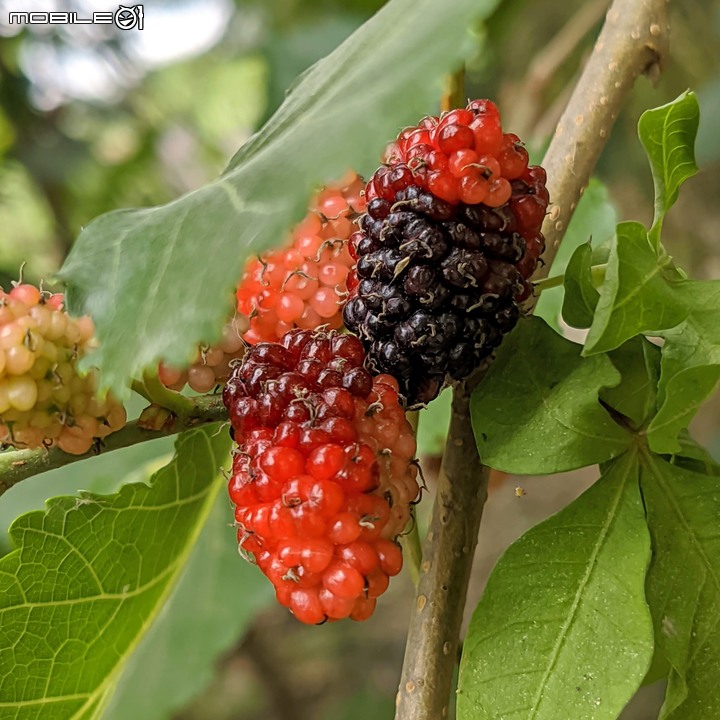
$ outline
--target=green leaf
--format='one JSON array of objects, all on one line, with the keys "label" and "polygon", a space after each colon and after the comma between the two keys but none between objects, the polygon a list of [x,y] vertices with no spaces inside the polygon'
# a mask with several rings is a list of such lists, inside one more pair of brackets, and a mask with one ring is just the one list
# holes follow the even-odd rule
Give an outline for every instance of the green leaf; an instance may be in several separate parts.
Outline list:
[{"label": "green leaf", "polygon": [[661,680],[667,679],[670,672],[670,666],[667,660],[660,650],[656,647],[650,667],[643,680],[642,686],[646,686],[651,685]]},{"label": "green leaf", "polygon": [[677,199],[679,188],[683,182],[697,173],[694,150],[699,121],[699,107],[695,93],[687,91],[669,104],[643,112],[638,124],[638,134],[649,159],[655,188],[655,213],[650,238],[655,247],[659,246],[661,229],[664,216]]},{"label": "green leaf", "polygon": [[647,577],[647,598],[652,612],[658,646],[671,665],[665,703],[660,716],[661,720],[703,720],[720,717],[720,686],[717,681],[717,669],[720,656],[720,519],[720,483],[718,478],[697,474],[669,464],[660,457],[647,455],[641,474],[641,485],[647,512],[653,547],[653,558]]},{"label": "green leaf", "polygon": [[[235,643],[258,606],[272,598],[271,586],[257,569],[242,562],[238,556],[225,493],[221,491],[193,550],[184,572],[161,614],[143,638],[128,662],[117,689],[104,716],[107,720],[139,717],[145,720],[169,717],[173,710],[182,706],[210,680],[217,657]],[[105,494],[116,491],[121,484],[148,478],[147,466],[162,462],[161,456],[172,450],[172,438],[161,438],[57,469],[28,479],[0,497],[0,517],[8,523],[23,512],[42,507],[51,486],[54,494],[75,493],[79,489]]]},{"label": "green leaf", "polygon": [[611,249],[604,281],[600,289],[600,297],[585,345],[584,354],[606,352],[620,346],[624,342],[641,333],[647,334],[672,327],[682,322],[687,316],[688,310],[683,294],[678,289],[686,283],[683,276],[673,265],[669,256],[658,254],[648,238],[646,229],[638,222],[624,222],[617,225],[617,241]]},{"label": "green leaf", "polygon": [[165,357],[171,364],[185,363],[197,342],[217,340],[232,290],[248,255],[280,242],[292,221],[299,219],[313,185],[374,159],[397,130],[435,108],[445,74],[459,65],[472,46],[471,21],[489,16],[498,0],[392,0],[339,47],[303,74],[274,116],[234,157],[221,178],[167,205],[149,209],[116,211],[98,218],[81,233],[59,275],[67,284],[68,305],[72,313],[92,315],[101,347],[86,360],[100,368],[103,384],[122,394],[128,380]]},{"label": "green leaf", "polygon": [[0,530],[4,531],[0,539],[0,551],[9,550],[9,536],[4,532],[17,517],[30,511],[42,509],[48,497],[76,494],[81,491],[97,494],[110,494],[118,491],[121,485],[127,482],[138,481],[137,477],[132,477],[138,470],[157,458],[172,452],[173,438],[164,437],[98,455],[90,459],[78,462],[27,478],[0,496]]},{"label": "green leaf", "polygon": [[657,403],[659,411],[648,427],[649,444],[653,452],[675,454],[679,448],[677,436],[689,423],[699,406],[714,389],[720,376],[720,281],[689,281],[662,250],[659,255],[648,239],[645,229],[638,223],[623,223],[618,226],[617,241],[610,253],[604,282],[600,289],[600,297],[583,353],[585,355],[613,350],[631,338],[641,334],[664,337]]},{"label": "green leaf", "polygon": [[600,295],[593,282],[592,273],[592,262],[593,250],[589,242],[578,247],[573,254],[566,268],[564,285],[565,293],[562,308],[562,316],[571,327],[584,328],[591,326],[595,311]]},{"label": "green leaf", "polygon": [[614,720],[639,687],[649,667],[653,652],[653,625],[644,595],[645,575],[650,558],[650,544],[638,482],[639,470],[635,454],[629,453],[604,466],[600,480],[564,510],[526,533],[506,551],[494,570],[470,624],[461,661],[458,700],[458,720],[559,720]]},{"label": "green leaf", "polygon": [[720,477],[720,465],[711,454],[692,437],[687,430],[682,430],[677,439],[680,448],[678,452],[668,457],[667,459],[669,463],[693,472]]},{"label": "green leaf", "polygon": [[419,418],[417,436],[418,455],[439,456],[443,454],[450,423],[452,398],[452,391],[448,388],[443,391],[438,398],[434,400],[425,408],[419,412]]},{"label": "green leaf", "polygon": [[487,465],[506,472],[524,474],[550,474],[606,461],[622,453],[630,443],[630,435],[614,422],[598,400],[599,389],[619,384],[620,375],[606,356],[581,358],[581,347],[561,337],[538,318],[529,318],[520,322],[517,327],[503,342],[491,367],[473,394],[471,404],[473,428],[480,456]]},{"label": "green leaf", "polygon": [[697,282],[687,281],[683,293],[688,309],[688,320],[676,327],[660,333],[665,339],[662,355],[662,363],[658,401],[659,409],[648,430],[648,439],[651,448],[657,453],[678,452],[678,434],[687,426],[701,404],[713,391],[720,377],[720,281]]},{"label": "green leaf", "polygon": [[636,428],[640,429],[655,412],[657,397],[657,387],[660,374],[660,349],[642,337],[636,337],[609,353],[610,360],[622,376],[622,381],[617,386],[602,389],[600,399],[609,406],[629,419]]},{"label": "green leaf", "polygon": [[[607,187],[596,178],[592,178],[577,206],[552,266],[550,277],[564,274],[574,251],[589,241],[596,247],[614,235],[617,221],[617,213],[609,198]],[[559,329],[559,320],[564,300],[565,288],[559,287],[543,291],[535,308],[535,315],[544,318],[552,328]]]},{"label": "green leaf", "polygon": [[216,659],[235,644],[259,608],[274,598],[271,585],[256,566],[243,562],[238,554],[234,528],[228,523],[232,516],[225,492],[220,492],[177,585],[157,620],[143,638],[127,665],[105,715],[104,720],[125,720],[130,717],[151,720],[168,718],[206,687],[214,675]]},{"label": "green leaf", "polygon": [[217,471],[227,460],[230,443],[226,433],[211,425],[179,436],[173,461],[154,475],[149,486],[142,484],[126,485],[114,496],[59,497],[50,501],[46,512],[32,512],[16,520],[10,532],[17,549],[0,560],[0,715],[17,720],[41,718],[48,720],[96,718],[114,688],[121,670],[160,610],[181,573],[224,482]]}]

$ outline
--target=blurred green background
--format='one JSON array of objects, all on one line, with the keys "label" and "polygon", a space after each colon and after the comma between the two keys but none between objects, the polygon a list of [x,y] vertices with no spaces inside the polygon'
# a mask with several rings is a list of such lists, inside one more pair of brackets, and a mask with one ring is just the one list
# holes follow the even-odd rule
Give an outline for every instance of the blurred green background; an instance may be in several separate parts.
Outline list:
[{"label": "blurred green background", "polygon": [[[122,33],[111,26],[35,26],[30,30],[7,25],[9,10],[77,10],[79,14],[116,7],[114,3],[40,2],[24,7],[0,0],[0,283],[6,286],[22,272],[27,280],[49,284],[80,229],[97,215],[117,208],[161,204],[216,177],[237,148],[273,113],[297,75],[337,45],[382,4],[376,0],[190,0],[186,2],[146,1],[144,30]],[[191,720],[353,720],[372,716],[390,719],[402,660],[405,630],[412,601],[412,585],[404,573],[394,584],[369,623],[304,628],[255,590],[237,596],[237,613],[248,618],[229,627],[229,636],[214,644],[202,683],[146,717]],[[642,110],[668,102],[689,87],[698,92],[702,114],[697,151],[702,172],[686,184],[666,223],[665,240],[671,253],[696,278],[720,277],[720,17],[720,2],[689,0],[671,5],[671,56],[657,86],[641,78],[617,123],[597,170],[621,219],[651,220],[653,183],[634,127]],[[467,63],[467,95],[497,99],[507,130],[519,133],[538,153],[546,144],[600,27],[608,1],[506,0],[485,28],[475,28],[478,52]],[[551,478],[495,478],[486,513],[468,608],[471,612],[497,555],[520,533],[579,494],[595,476],[588,471]],[[42,508],[45,498],[84,489],[109,492],[141,467],[172,450],[169,440],[129,449],[31,479],[0,498],[0,519],[4,530],[19,513]],[[693,430],[713,451],[720,449],[718,403],[708,403]],[[646,689],[625,715],[636,720],[657,717],[661,688]],[[431,494],[442,436],[425,432],[421,445]],[[106,718],[127,718],[121,703],[110,708]],[[0,536],[0,553],[10,550],[5,533]],[[142,687],[122,687],[122,693],[142,693]],[[420,514],[427,514],[432,497],[425,497]],[[528,493],[519,498],[513,489],[520,483]],[[232,548],[232,529],[228,527],[226,548]],[[378,138],[378,155],[388,138]]]}]

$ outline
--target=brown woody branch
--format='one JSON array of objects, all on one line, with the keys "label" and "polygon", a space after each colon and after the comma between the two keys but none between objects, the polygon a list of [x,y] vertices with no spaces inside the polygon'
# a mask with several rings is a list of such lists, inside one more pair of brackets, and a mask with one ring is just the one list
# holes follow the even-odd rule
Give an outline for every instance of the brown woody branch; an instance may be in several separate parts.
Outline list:
[{"label": "brown woody branch", "polygon": [[593,52],[562,116],[543,162],[548,175],[548,189],[554,203],[543,227],[547,248],[543,257],[545,264],[536,275],[535,280],[547,276],[569,222],[612,129],[624,100],[638,76],[644,74],[656,79],[668,50],[668,30],[665,0],[615,0],[609,11]]},{"label": "brown woody branch", "polygon": [[0,453],[0,496],[23,479],[75,462],[143,442],[174,434],[210,423],[227,420],[227,414],[219,394],[188,399],[193,408],[184,418],[171,418],[160,430],[150,430],[140,427],[137,422],[128,423],[124,428],[110,435],[95,448],[86,454],[76,455],[67,454],[58,448],[8,451]]}]

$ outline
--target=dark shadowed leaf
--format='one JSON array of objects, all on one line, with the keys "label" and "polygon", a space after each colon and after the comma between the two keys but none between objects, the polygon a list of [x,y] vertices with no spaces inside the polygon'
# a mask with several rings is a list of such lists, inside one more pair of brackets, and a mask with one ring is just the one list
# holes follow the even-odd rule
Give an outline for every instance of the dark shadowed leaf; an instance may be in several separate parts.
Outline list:
[{"label": "dark shadowed leaf", "polygon": [[[555,276],[564,274],[575,249],[589,242],[596,248],[613,236],[617,220],[615,207],[610,201],[606,186],[594,177],[584,192],[553,262],[550,275]],[[547,321],[550,326],[557,329],[560,315],[564,300],[565,290],[562,286],[543,291],[536,306],[535,314]]]},{"label": "dark shadowed leaf", "polygon": [[680,448],[677,453],[666,458],[671,464],[683,468],[692,472],[720,477],[720,465],[710,452],[709,452],[694,439],[687,430],[682,430],[677,438]]},{"label": "dark shadowed leaf", "polygon": [[647,455],[641,473],[641,483],[653,545],[653,557],[647,580],[647,598],[652,612],[658,649],[665,657],[671,666],[665,703],[660,716],[661,720],[707,720],[720,716],[720,686],[717,681],[717,665],[720,652],[720,482],[718,478],[691,472],[669,464],[659,457]]},{"label": "dark shadowed leaf", "polygon": [[572,256],[566,269],[564,285],[565,293],[562,308],[562,315],[565,321],[572,327],[581,328],[589,327],[592,323],[595,311],[599,298],[599,294],[593,282],[592,275],[592,260],[593,252],[591,244],[587,243],[578,247]]},{"label": "dark shadowed leaf", "polygon": [[602,389],[600,396],[605,403],[629,419],[636,429],[642,428],[655,413],[657,397],[657,388],[660,372],[660,349],[642,337],[636,337],[607,354],[623,379],[617,386]]}]

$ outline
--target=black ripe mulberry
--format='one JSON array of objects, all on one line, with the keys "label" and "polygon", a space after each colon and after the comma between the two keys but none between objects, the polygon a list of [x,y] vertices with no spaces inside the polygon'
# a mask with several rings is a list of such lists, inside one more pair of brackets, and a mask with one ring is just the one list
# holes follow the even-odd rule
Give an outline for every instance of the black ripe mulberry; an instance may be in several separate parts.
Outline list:
[{"label": "black ripe mulberry", "polygon": [[420,125],[403,130],[386,152],[386,163],[373,175],[366,188],[367,211],[360,220],[360,231],[351,236],[350,249],[358,264],[347,281],[351,293],[343,313],[346,326],[363,340],[372,370],[395,375],[409,407],[430,402],[448,381],[464,379],[487,357],[516,323],[520,313],[518,305],[532,293],[529,281],[544,247],[541,226],[549,202],[544,169],[528,165],[528,155],[516,135],[502,133],[498,108],[488,100],[475,100],[466,107],[423,120]]}]

